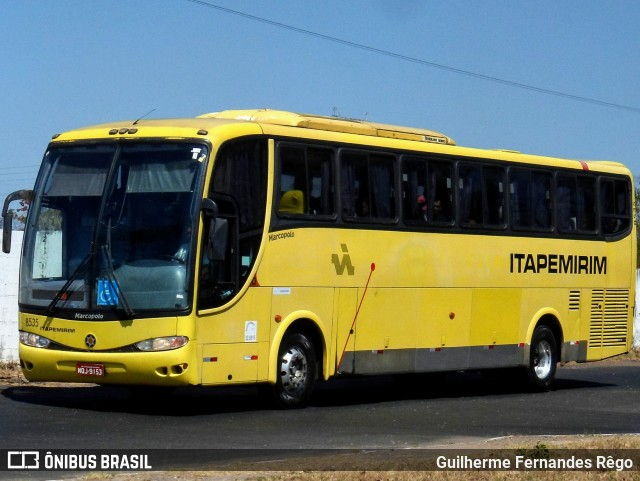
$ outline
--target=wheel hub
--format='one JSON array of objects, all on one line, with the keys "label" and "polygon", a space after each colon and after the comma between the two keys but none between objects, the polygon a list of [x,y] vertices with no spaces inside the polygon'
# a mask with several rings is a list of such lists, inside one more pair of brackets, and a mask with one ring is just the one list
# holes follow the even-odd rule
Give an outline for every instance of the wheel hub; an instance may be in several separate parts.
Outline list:
[{"label": "wheel hub", "polygon": [[545,379],[549,374],[551,372],[553,359],[551,346],[547,340],[542,340],[536,347],[534,354],[534,369],[536,376],[540,379]]},{"label": "wheel hub", "polygon": [[297,347],[293,347],[284,354],[281,360],[281,379],[284,390],[290,394],[298,393],[304,390],[307,382],[308,375],[307,360],[303,351]]}]

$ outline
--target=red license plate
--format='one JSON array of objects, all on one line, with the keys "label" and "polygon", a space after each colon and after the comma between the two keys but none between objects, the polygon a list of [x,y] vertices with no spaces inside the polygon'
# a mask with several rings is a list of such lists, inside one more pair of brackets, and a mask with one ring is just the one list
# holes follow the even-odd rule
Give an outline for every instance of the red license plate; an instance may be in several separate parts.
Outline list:
[{"label": "red license plate", "polygon": [[86,363],[76,363],[76,374],[83,376],[88,376],[103,377],[105,374],[104,364]]}]

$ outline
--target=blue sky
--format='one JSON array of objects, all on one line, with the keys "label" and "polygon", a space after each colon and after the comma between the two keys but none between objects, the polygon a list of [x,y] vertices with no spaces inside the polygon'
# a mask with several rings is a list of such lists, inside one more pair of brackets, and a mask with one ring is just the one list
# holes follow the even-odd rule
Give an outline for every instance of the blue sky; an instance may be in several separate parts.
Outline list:
[{"label": "blue sky", "polygon": [[[48,140],[57,132],[95,123],[138,118],[153,109],[152,118],[180,117],[233,108],[272,108],[327,115],[333,114],[442,131],[464,146],[513,149],[529,153],[581,159],[621,160],[640,176],[640,1],[547,0],[527,1],[329,0],[318,1],[262,0],[258,1],[204,0],[208,3],[311,32],[415,59],[410,61],[233,14],[188,0],[50,0],[3,1],[0,7],[0,199],[15,189],[31,187]],[[428,62],[489,77],[632,108],[617,108],[550,95],[429,66]]]}]

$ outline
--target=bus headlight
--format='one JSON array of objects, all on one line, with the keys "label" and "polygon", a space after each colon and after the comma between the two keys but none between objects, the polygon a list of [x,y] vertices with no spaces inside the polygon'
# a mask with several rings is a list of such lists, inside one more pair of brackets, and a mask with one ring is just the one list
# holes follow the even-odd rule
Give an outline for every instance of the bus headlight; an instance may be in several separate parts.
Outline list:
[{"label": "bus headlight", "polygon": [[21,343],[31,347],[46,348],[50,345],[51,341],[45,337],[29,332],[19,331],[19,338]]},{"label": "bus headlight", "polygon": [[163,351],[177,349],[184,346],[188,343],[188,338],[185,336],[172,336],[168,337],[164,337],[151,339],[148,339],[134,344],[139,350],[147,352],[152,351]]}]

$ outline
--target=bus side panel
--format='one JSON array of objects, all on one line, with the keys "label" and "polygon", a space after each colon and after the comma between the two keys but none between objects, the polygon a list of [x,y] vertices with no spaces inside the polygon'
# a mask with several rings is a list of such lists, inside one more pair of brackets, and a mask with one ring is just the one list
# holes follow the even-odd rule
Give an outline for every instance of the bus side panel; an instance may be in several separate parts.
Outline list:
[{"label": "bus side panel", "polygon": [[468,367],[469,361],[469,328],[471,320],[471,289],[442,288],[444,289],[423,289],[419,291],[421,302],[420,310],[417,315],[418,329],[416,335],[417,343],[415,371],[421,372],[464,369]]},{"label": "bus side panel", "polygon": [[341,374],[350,374],[354,373],[355,349],[355,336],[350,332],[355,319],[356,311],[358,300],[358,289],[354,288],[338,288],[336,291],[334,313],[334,327],[332,335],[332,343],[335,347],[335,356],[331,357],[333,360],[333,368],[329,370],[329,375],[333,374],[332,369]]},{"label": "bus side panel", "polygon": [[470,289],[424,289],[416,288],[394,289],[377,288],[369,290],[358,317],[356,328],[355,373],[360,374],[393,373],[462,369],[468,366],[468,354],[471,295]]},{"label": "bus side panel", "polygon": [[197,322],[198,341],[201,347],[199,351],[202,371],[201,379],[203,384],[221,384],[231,382],[253,382],[266,379],[268,368],[268,351],[270,331],[270,308],[271,288],[250,287],[239,301],[227,309],[198,317]]},{"label": "bus side panel", "polygon": [[[369,288],[358,315],[355,331],[355,373],[360,374],[367,374],[401,372],[413,372],[415,368],[415,355],[417,328],[418,321],[421,317],[419,289],[399,289]],[[364,294],[364,289],[358,289],[358,296],[360,300]]]},{"label": "bus side panel", "polygon": [[505,288],[503,289],[474,289],[473,294],[470,335],[469,368],[493,368],[514,366],[522,362],[522,350],[519,346],[519,322],[521,307],[522,289]]}]

